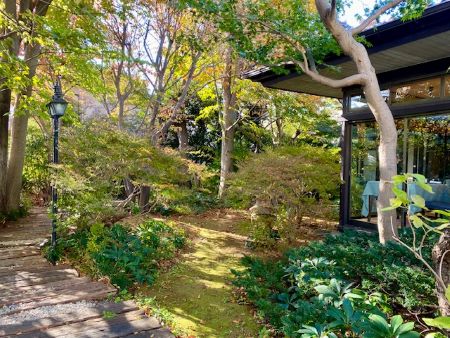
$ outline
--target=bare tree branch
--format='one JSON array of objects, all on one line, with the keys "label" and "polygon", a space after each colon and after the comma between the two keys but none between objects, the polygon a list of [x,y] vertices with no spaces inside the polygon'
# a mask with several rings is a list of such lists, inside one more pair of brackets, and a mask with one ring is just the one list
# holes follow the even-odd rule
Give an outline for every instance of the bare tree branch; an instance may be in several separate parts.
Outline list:
[{"label": "bare tree branch", "polygon": [[303,72],[316,82],[326,85],[333,88],[341,88],[354,85],[363,85],[366,80],[366,75],[362,74],[355,74],[342,79],[334,79],[324,76],[313,70],[309,68],[308,63],[308,58],[306,55],[306,51],[301,51],[303,58],[303,62],[296,61],[296,64],[301,68]]},{"label": "bare tree branch", "polygon": [[402,2],[405,0],[394,0],[381,7],[372,15],[359,24],[358,26],[350,30],[352,35],[356,35],[360,33],[366,29],[371,23],[388,10],[398,5]]}]

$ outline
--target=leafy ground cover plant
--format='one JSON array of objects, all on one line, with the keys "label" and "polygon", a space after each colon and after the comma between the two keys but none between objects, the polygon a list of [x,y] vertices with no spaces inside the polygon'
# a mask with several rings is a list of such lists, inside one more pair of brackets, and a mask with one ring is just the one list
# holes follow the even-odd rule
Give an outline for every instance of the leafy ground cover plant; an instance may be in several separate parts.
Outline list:
[{"label": "leafy ground cover plant", "polygon": [[184,232],[161,221],[149,220],[144,222],[134,229],[120,224],[115,224],[109,227],[99,223],[92,225],[89,229],[85,228],[79,230],[58,242],[59,257],[64,257],[76,263],[84,271],[98,278],[108,277],[110,282],[121,289],[128,289],[137,284],[152,284],[157,276],[158,268],[162,262],[173,259],[179,249],[185,245],[186,238]]},{"label": "leafy ground cover plant", "polygon": [[[377,235],[349,231],[339,235],[329,235],[322,241],[315,241],[306,246],[290,250],[283,260],[265,262],[261,260],[247,257],[243,260],[247,270],[240,272],[233,271],[236,276],[234,283],[241,292],[241,300],[253,304],[258,310],[259,315],[263,318],[280,333],[292,337],[331,337],[335,336],[358,337],[419,337],[411,320],[417,320],[411,313],[429,315],[436,312],[433,276],[416,258],[408,254],[406,249],[395,243],[390,243],[385,246],[379,245]],[[431,244],[423,248],[426,258],[431,259]],[[401,237],[407,242],[412,240],[412,234],[406,231]]]},{"label": "leafy ground cover plant", "polygon": [[[449,248],[450,240],[450,210],[430,210],[423,196],[418,194],[408,194],[410,185],[416,185],[425,191],[432,194],[433,190],[431,185],[427,184],[426,178],[422,175],[418,174],[408,174],[398,175],[394,176],[393,180],[396,186],[401,185],[407,187],[406,191],[398,188],[393,189],[396,198],[391,199],[391,206],[384,210],[395,209],[403,209],[407,216],[411,224],[411,230],[413,237],[412,241],[408,242],[404,241],[400,236],[394,235],[392,239],[405,248],[427,268],[429,272],[433,274],[436,282],[436,291],[438,299],[439,308],[441,316],[434,318],[424,318],[425,323],[430,326],[447,331],[442,331],[450,334],[450,302],[449,265],[450,261],[446,255],[450,252]],[[423,249],[429,238],[437,235],[441,236],[433,248],[433,264],[431,264],[429,259],[423,254]],[[442,334],[439,332],[428,333],[427,337],[436,337]],[[434,218],[430,218],[427,212],[441,217]],[[418,231],[422,234],[419,239],[416,235]]]}]

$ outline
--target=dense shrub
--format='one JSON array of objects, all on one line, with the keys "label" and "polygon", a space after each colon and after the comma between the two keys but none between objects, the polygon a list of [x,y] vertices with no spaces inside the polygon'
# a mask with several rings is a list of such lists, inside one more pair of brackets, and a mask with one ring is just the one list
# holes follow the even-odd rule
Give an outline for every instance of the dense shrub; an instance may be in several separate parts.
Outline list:
[{"label": "dense shrub", "polygon": [[73,234],[59,241],[59,254],[80,265],[80,267],[96,277],[108,277],[111,283],[122,289],[129,288],[138,283],[152,284],[157,274],[159,263],[172,259],[178,250],[184,246],[185,242],[184,232],[161,221],[150,220],[140,224],[135,230],[119,224],[108,227],[98,223],[93,225],[88,229],[80,229]]},{"label": "dense shrub", "polygon": [[[407,318],[411,313],[420,314],[429,314],[435,312],[434,278],[415,258],[403,248],[391,242],[385,247],[378,243],[377,235],[352,232],[347,232],[341,235],[329,235],[322,241],[312,242],[306,246],[290,250],[282,261],[266,262],[248,257],[243,260],[247,268],[244,272],[234,272],[237,278],[234,282],[242,291],[246,300],[255,305],[261,316],[279,331],[291,337],[302,336],[306,331],[299,332],[306,325],[320,326],[320,329],[341,334],[349,330],[356,336],[369,331],[372,319],[381,316],[386,326],[390,325],[385,319],[395,313],[400,313]],[[341,315],[350,321],[352,312],[359,314],[352,317],[353,322],[335,326],[337,318]],[[426,246],[426,256],[430,258],[431,246]],[[403,237],[410,241],[410,234],[404,233]]]},{"label": "dense shrub", "polygon": [[49,199],[50,189],[50,178],[49,163],[50,159],[49,148],[50,144],[49,140],[35,124],[30,123],[27,133],[23,174],[23,193],[27,194],[32,198],[35,203],[44,204]]},{"label": "dense shrub", "polygon": [[[173,151],[154,147],[145,139],[131,136],[103,123],[95,123],[77,127],[73,127],[64,129],[61,137],[61,164],[57,168],[55,178],[60,194],[60,200],[59,204],[63,215],[63,225],[88,226],[96,222],[103,222],[116,219],[116,213],[121,210],[116,205],[128,196],[124,193],[124,179],[129,180],[135,187],[146,186],[150,187],[150,204],[156,211],[167,209],[177,203],[173,203],[179,196],[168,196],[163,194],[169,191],[188,191],[192,193],[201,189],[202,173],[203,167],[182,158]],[[128,202],[127,207],[132,209],[137,203],[137,198]],[[177,211],[183,207],[173,208],[169,209]]]},{"label": "dense shrub", "polygon": [[338,195],[340,179],[338,157],[336,150],[331,150],[305,145],[296,147],[287,146],[267,151],[261,154],[255,154],[240,164],[238,172],[231,176],[230,187],[227,196],[228,202],[234,206],[246,208],[252,207],[258,217],[254,223],[255,225],[253,235],[258,240],[273,236],[273,230],[276,230],[277,235],[285,238],[294,233],[291,229],[303,223],[305,217],[332,219],[336,211],[334,202]]}]

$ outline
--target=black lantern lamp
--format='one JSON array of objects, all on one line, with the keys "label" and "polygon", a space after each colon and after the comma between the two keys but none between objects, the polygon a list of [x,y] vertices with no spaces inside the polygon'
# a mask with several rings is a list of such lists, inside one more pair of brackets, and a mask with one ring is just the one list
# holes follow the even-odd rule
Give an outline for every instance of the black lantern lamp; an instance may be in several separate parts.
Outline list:
[{"label": "black lantern lamp", "polygon": [[54,85],[54,94],[51,102],[47,104],[49,111],[50,116],[57,119],[63,116],[66,110],[68,103],[66,100],[64,100],[61,84],[61,78],[59,75],[56,82]]},{"label": "black lantern lamp", "polygon": [[[50,116],[53,120],[53,164],[59,164],[58,148],[59,126],[59,118],[63,116],[66,110],[68,103],[63,97],[63,94],[61,84],[61,78],[59,75],[54,86],[54,94],[51,102],[47,104],[48,111]],[[58,211],[57,204],[57,189],[54,183],[52,186],[52,230],[51,243],[54,248],[56,244],[56,220]]]}]

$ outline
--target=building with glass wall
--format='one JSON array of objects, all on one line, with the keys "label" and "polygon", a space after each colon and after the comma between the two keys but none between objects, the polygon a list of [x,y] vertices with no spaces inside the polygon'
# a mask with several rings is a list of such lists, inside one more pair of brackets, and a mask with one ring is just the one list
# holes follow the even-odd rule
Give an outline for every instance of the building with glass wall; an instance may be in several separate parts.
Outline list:
[{"label": "building with glass wall", "polygon": [[[413,193],[422,194],[431,209],[450,209],[450,2],[445,2],[426,10],[422,17],[416,20],[407,22],[393,21],[361,33],[372,46],[368,50],[373,65],[376,70],[383,96],[390,107],[396,121],[398,134],[397,165],[398,173],[418,173],[424,175],[432,186],[434,193],[430,194],[417,188]],[[343,119],[341,140],[342,156],[342,179],[340,211],[340,226],[370,226],[376,223],[376,209],[375,205],[378,194],[379,173],[377,148],[379,141],[379,132],[373,116],[366,102],[362,89],[357,87],[338,89],[330,88],[315,82],[305,75],[297,72],[294,66],[287,65],[288,74],[282,75],[277,74],[268,69],[260,69],[248,74],[248,78],[261,83],[267,87],[328,97],[338,98],[342,103]],[[340,70],[338,74],[329,69],[322,69],[321,73],[330,77],[343,78],[357,72],[352,60],[345,56],[330,56],[324,62]],[[399,217],[399,224],[407,222],[403,217]]]}]

